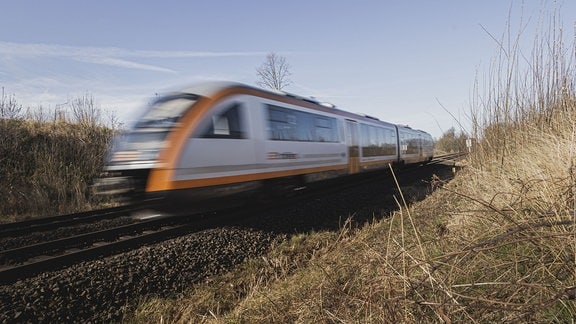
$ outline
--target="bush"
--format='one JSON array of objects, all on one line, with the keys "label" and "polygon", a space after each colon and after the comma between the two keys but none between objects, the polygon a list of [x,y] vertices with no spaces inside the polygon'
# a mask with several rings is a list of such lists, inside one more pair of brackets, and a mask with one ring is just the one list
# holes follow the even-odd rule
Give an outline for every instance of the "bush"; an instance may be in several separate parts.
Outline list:
[{"label": "bush", "polygon": [[462,132],[457,136],[455,129],[452,127],[447,131],[443,134],[441,138],[437,140],[436,145],[436,150],[440,152],[450,153],[467,152],[466,141],[468,137]]},{"label": "bush", "polygon": [[0,119],[0,176],[1,181],[0,191],[3,201],[0,205],[0,215],[4,215],[4,222],[8,215],[32,215],[37,216],[71,212],[90,207],[97,202],[90,194],[90,185],[102,170],[106,150],[113,133],[112,129],[92,124],[75,124],[63,121],[56,122],[44,122],[16,119]]}]

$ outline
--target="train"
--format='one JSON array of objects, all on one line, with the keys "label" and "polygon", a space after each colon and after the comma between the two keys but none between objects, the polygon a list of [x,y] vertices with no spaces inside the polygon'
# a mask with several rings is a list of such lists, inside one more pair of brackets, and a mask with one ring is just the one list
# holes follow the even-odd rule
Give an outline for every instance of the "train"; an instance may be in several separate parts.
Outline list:
[{"label": "train", "polygon": [[253,197],[275,197],[303,188],[316,182],[386,169],[391,164],[397,166],[430,162],[433,157],[433,140],[430,134],[410,127],[386,122],[374,117],[349,112],[311,98],[278,91],[266,90],[235,82],[206,82],[160,96],[153,100],[132,126],[115,140],[105,166],[106,177],[100,179],[97,192],[159,202],[164,206],[184,206],[201,209],[244,201]]}]

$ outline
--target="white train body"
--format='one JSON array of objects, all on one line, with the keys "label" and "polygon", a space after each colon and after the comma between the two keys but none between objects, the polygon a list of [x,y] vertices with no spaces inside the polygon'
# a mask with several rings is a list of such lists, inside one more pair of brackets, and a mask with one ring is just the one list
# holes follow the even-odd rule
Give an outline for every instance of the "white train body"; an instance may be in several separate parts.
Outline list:
[{"label": "white train body", "polygon": [[116,177],[108,179],[110,185],[154,197],[176,197],[194,203],[205,200],[219,199],[225,196],[244,195],[278,186],[303,186],[310,182],[385,168],[390,164],[425,163],[433,158],[433,144],[431,136],[425,132],[328,107],[308,99],[286,94],[272,92],[234,83],[208,83],[160,98],[122,138],[112,153],[106,169]]}]

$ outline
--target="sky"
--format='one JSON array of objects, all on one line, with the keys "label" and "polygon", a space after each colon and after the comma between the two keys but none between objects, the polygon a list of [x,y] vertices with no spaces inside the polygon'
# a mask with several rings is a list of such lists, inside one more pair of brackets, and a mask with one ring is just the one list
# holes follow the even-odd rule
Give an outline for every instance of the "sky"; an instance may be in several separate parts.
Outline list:
[{"label": "sky", "polygon": [[355,0],[212,0],[208,1],[84,0],[0,0],[0,87],[25,107],[61,108],[69,100],[88,94],[92,96],[99,107],[129,124],[155,95],[207,81],[222,80],[257,85],[256,70],[271,52],[284,57],[290,66],[292,84],[284,90],[335,104],[338,108],[425,130],[437,138],[450,128],[468,128],[474,82],[488,70],[499,48],[497,42],[509,29],[522,31],[522,38],[529,47],[544,19],[558,9],[566,40],[572,43],[576,21],[576,1],[530,0]]}]

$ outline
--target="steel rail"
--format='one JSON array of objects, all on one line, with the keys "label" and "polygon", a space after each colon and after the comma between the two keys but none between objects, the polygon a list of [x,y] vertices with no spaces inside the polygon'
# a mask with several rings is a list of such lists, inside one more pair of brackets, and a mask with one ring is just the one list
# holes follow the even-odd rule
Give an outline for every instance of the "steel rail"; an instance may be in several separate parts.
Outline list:
[{"label": "steel rail", "polygon": [[0,251],[0,264],[10,264],[24,262],[33,257],[47,253],[53,253],[73,248],[80,248],[91,245],[97,242],[110,241],[114,240],[123,235],[129,235],[143,231],[166,223],[166,220],[156,219],[153,219],[145,221],[116,227],[108,229],[91,232],[45,242],[25,246],[7,250]]},{"label": "steel rail", "polygon": [[99,220],[113,218],[127,215],[129,212],[141,209],[135,205],[125,205],[127,206],[122,206],[90,211],[69,214],[30,219],[10,223],[0,224],[0,237],[10,237],[42,231],[52,230],[60,227],[82,223],[95,222]]},{"label": "steel rail", "polygon": [[[251,214],[270,208],[270,204],[243,210],[231,210],[223,211],[208,218],[201,218],[196,215],[150,219],[136,223],[99,231],[13,249],[0,252],[0,261],[4,266],[0,265],[0,284],[5,284],[49,270],[53,270],[67,266],[77,262],[103,257],[145,245],[206,228],[218,224],[232,225],[240,222]],[[329,194],[333,190],[340,190],[344,187],[361,185],[367,181],[376,181],[386,175],[381,173],[381,177],[368,174],[355,178],[355,181],[328,181],[323,185],[313,188],[307,193],[285,199],[274,206],[289,204],[299,199],[306,199],[319,195]],[[95,211],[86,213],[67,215],[63,218],[74,219],[95,216],[103,211]],[[462,154],[452,154],[436,157],[431,164],[440,163],[444,161],[459,158]],[[135,207],[125,206],[103,210],[107,213],[125,212]],[[32,221],[32,227],[28,224],[28,229],[42,226]],[[68,221],[63,220],[54,222],[60,225]],[[404,171],[411,172],[412,167]],[[55,223],[43,220],[47,224]]]},{"label": "steel rail", "polygon": [[46,271],[59,269],[81,261],[86,261],[100,257],[104,257],[146,245],[214,226],[229,225],[236,224],[261,207],[242,210],[228,210],[208,218],[202,218],[198,215],[156,218],[114,228],[67,238],[0,252],[0,260],[4,261],[4,265],[0,267],[0,284],[8,284]]},{"label": "steel rail", "polygon": [[458,152],[456,153],[451,153],[437,156],[433,157],[432,161],[429,162],[429,164],[436,164],[441,163],[447,161],[455,161],[469,154],[465,152]]},{"label": "steel rail", "polygon": [[60,268],[68,266],[81,261],[85,261],[100,257],[105,257],[126,250],[132,249],[164,239],[168,236],[181,234],[188,229],[191,225],[176,225],[174,226],[143,234],[123,237],[111,242],[104,242],[101,244],[94,244],[79,250],[73,251],[67,251],[63,254],[46,256],[42,256],[35,259],[29,259],[28,262],[22,264],[0,268],[0,284],[6,284],[50,270],[56,270]]}]

